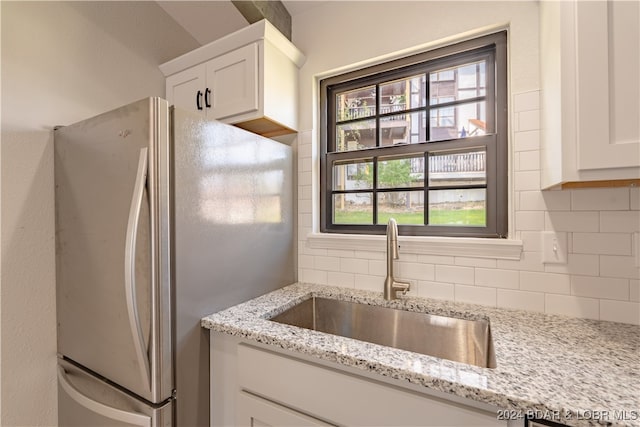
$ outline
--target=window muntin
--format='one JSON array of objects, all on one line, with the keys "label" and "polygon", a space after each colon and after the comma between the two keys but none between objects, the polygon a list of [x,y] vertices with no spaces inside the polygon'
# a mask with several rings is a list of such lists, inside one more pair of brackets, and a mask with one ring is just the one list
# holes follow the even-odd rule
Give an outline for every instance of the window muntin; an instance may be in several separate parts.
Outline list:
[{"label": "window muntin", "polygon": [[451,55],[440,55],[438,51],[425,54],[427,60],[400,67],[385,63],[376,67],[380,72],[363,71],[361,77],[352,78],[354,73],[329,79],[321,83],[326,114],[323,118],[321,169],[321,231],[349,233],[382,233],[389,217],[397,218],[400,234],[502,237],[506,236],[506,36],[502,33],[444,49]]}]

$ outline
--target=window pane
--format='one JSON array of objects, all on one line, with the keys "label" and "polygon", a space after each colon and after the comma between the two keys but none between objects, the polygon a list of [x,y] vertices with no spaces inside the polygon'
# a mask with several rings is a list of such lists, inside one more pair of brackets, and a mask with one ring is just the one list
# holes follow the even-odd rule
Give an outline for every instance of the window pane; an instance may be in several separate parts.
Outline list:
[{"label": "window pane", "polygon": [[337,122],[372,116],[376,114],[376,90],[374,85],[350,91],[338,93],[336,96],[336,118]]},{"label": "window pane", "polygon": [[486,226],[486,189],[461,189],[457,190],[429,190],[429,225],[435,225],[460,226],[475,226],[482,227]]},{"label": "window pane", "polygon": [[[480,61],[430,73],[430,104],[435,105],[454,100],[466,99],[485,95],[486,85],[486,61]],[[451,77],[448,79],[443,77]]]},{"label": "window pane", "polygon": [[381,145],[384,146],[399,144],[405,144],[422,142],[426,141],[426,125],[425,120],[426,114],[423,112],[415,112],[413,113],[401,114],[380,118],[380,137]]},{"label": "window pane", "polygon": [[333,190],[343,190],[370,189],[373,187],[373,164],[371,159],[363,159],[346,162],[335,162],[333,166]]},{"label": "window pane", "polygon": [[336,144],[335,151],[351,151],[374,147],[376,146],[376,140],[375,136],[376,124],[376,120],[366,120],[336,126]]},{"label": "window pane", "polygon": [[467,185],[480,184],[486,184],[486,151],[483,147],[473,151],[467,152],[436,152],[429,153],[429,170],[428,179],[430,187],[437,186]]},{"label": "window pane", "polygon": [[408,158],[381,158],[378,162],[378,169],[377,180],[378,188],[418,187],[424,187],[424,156],[416,156]]},{"label": "window pane", "polygon": [[486,115],[486,101],[464,104],[449,107],[437,108],[431,110],[430,126],[431,131],[430,136],[430,141],[435,141],[484,135],[492,130],[487,130]]},{"label": "window pane", "polygon": [[424,191],[405,191],[403,192],[390,192],[378,193],[378,224],[386,224],[391,217],[395,218],[398,224],[409,225],[424,225]]},{"label": "window pane", "polygon": [[373,224],[373,216],[372,193],[349,193],[345,194],[333,194],[333,222],[336,224]]},{"label": "window pane", "polygon": [[394,81],[380,85],[381,100],[380,105],[380,114],[390,113],[425,106],[426,92],[426,75],[422,74]]}]

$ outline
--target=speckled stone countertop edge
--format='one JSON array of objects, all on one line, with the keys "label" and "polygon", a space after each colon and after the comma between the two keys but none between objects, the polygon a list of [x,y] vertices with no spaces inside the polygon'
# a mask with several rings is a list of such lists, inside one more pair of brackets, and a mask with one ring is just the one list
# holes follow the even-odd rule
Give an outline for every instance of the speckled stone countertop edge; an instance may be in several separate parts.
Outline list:
[{"label": "speckled stone countertop edge", "polygon": [[[202,326],[215,331],[370,372],[505,409],[518,416],[526,414],[550,415],[550,420],[573,426],[617,425],[622,426],[640,426],[640,346],[640,327],[630,325],[459,303],[413,297],[388,302],[381,299],[381,293],[321,285],[296,283],[201,319]],[[307,299],[316,296],[474,320],[479,319],[490,320],[498,365],[495,369],[483,368],[273,322],[268,319]],[[598,351],[603,345],[611,347],[607,352]],[[627,419],[611,419],[615,414]],[[633,387],[639,387],[637,394],[633,395]],[[611,370],[602,375],[599,369]],[[575,375],[565,372],[572,369]],[[580,357],[575,358],[576,348]]]}]

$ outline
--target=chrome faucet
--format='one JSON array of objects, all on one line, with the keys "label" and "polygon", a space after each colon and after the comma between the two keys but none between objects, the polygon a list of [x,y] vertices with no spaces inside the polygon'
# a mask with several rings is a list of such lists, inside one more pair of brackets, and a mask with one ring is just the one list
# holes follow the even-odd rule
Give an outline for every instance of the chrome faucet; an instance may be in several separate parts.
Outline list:
[{"label": "chrome faucet", "polygon": [[387,273],[384,285],[384,300],[391,300],[398,298],[397,292],[401,292],[404,294],[410,290],[410,283],[408,282],[396,281],[393,276],[393,260],[399,258],[399,252],[397,223],[392,217],[388,221],[386,233],[387,245]]}]

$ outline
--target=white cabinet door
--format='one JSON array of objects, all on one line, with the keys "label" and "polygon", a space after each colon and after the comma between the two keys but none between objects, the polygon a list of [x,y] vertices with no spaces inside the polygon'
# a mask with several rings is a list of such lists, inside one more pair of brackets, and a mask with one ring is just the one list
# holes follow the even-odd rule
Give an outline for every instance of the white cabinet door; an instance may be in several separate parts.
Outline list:
[{"label": "white cabinet door", "polygon": [[216,119],[222,119],[258,110],[259,106],[258,83],[259,76],[258,67],[258,43],[253,43],[218,57],[206,63],[206,85],[211,91],[211,107],[207,109],[207,116]]},{"label": "white cabinet door", "polygon": [[577,112],[578,170],[593,169],[636,167],[640,164],[640,2],[603,1],[585,2],[578,1],[576,5],[577,91]]},{"label": "white cabinet door", "polygon": [[206,115],[206,106],[205,93],[206,89],[205,78],[205,64],[200,64],[168,77],[166,80],[166,96],[169,103],[177,107],[191,111],[197,112],[204,116]]},{"label": "white cabinet door", "polygon": [[238,392],[236,426],[264,427],[291,427],[332,426],[315,419],[304,415],[290,409],[269,401],[244,392]]},{"label": "white cabinet door", "polygon": [[436,397],[429,396],[336,370],[242,344],[238,348],[237,358],[238,366],[238,388],[264,397],[275,402],[280,402],[307,415],[324,419],[337,425],[360,426],[406,426],[507,427],[507,421],[497,420],[497,411],[482,409]]}]

